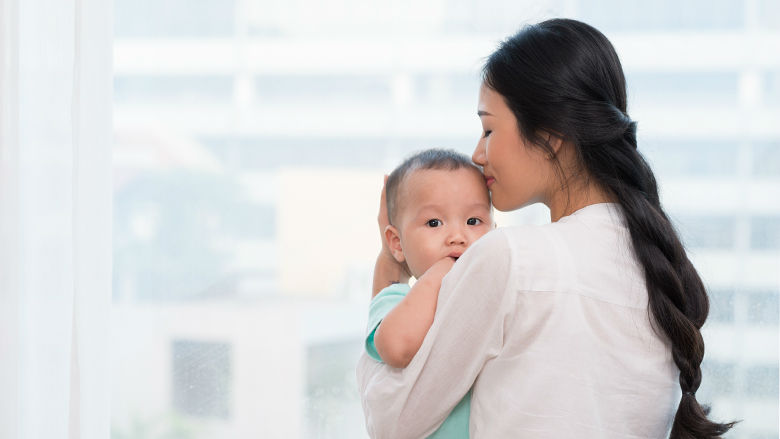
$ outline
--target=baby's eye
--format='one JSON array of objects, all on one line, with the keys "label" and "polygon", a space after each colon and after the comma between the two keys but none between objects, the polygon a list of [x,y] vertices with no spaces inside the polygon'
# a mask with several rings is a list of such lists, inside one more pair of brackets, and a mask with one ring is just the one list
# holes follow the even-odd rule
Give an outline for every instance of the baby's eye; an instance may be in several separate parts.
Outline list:
[{"label": "baby's eye", "polygon": [[430,227],[437,227],[441,225],[441,220],[437,219],[429,219],[426,224]]},{"label": "baby's eye", "polygon": [[467,224],[470,225],[477,225],[481,223],[482,222],[480,219],[471,217],[467,220]]}]

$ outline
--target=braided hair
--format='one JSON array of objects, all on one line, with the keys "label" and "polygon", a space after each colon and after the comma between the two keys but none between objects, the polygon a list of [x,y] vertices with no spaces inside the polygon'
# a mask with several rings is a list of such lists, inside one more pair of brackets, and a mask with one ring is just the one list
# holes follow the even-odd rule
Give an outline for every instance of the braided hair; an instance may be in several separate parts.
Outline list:
[{"label": "braided hair", "polygon": [[[501,95],[517,120],[520,133],[530,144],[545,150],[550,157],[555,157],[554,150],[541,132],[554,133],[574,146],[576,159],[589,178],[616,199],[621,208],[635,254],[643,269],[648,293],[648,310],[655,329],[669,340],[673,359],[680,371],[679,380],[682,394],[671,431],[671,438],[717,438],[729,430],[735,423],[718,423],[708,420],[709,407],[699,404],[695,395],[702,381],[701,364],[704,353],[704,344],[700,329],[708,316],[709,302],[703,282],[688,257],[677,233],[660,203],[656,180],[650,167],[637,148],[636,123],[628,117],[625,79],[619,59],[611,43],[601,32],[587,24],[571,19],[552,19],[538,24],[524,27],[520,32],[504,41],[488,59],[483,70],[483,83]],[[556,160],[559,177],[562,169]]]}]

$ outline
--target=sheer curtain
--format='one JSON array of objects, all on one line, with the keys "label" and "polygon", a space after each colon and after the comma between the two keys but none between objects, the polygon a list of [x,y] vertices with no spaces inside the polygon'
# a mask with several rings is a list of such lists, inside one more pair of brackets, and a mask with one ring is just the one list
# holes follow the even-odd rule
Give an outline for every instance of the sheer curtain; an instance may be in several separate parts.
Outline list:
[{"label": "sheer curtain", "polygon": [[109,436],[109,311],[111,292],[111,103],[112,29],[111,0],[0,0],[0,225],[0,420],[0,438],[105,438]]}]

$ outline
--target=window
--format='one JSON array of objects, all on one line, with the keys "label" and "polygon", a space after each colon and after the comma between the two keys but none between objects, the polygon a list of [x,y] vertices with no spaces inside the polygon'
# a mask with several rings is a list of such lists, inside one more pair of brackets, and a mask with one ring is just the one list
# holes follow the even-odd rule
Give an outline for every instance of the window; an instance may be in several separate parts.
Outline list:
[{"label": "window", "polygon": [[753,325],[770,326],[777,327],[780,314],[780,292],[776,291],[768,291],[766,292],[754,292],[748,293],[748,311],[747,322]]},{"label": "window", "polygon": [[160,105],[174,106],[195,103],[209,103],[230,104],[232,97],[233,81],[231,77],[208,76],[116,76],[114,83],[114,96],[115,102],[126,104],[156,102]]},{"label": "window", "polygon": [[[140,173],[126,176],[115,192],[114,259],[114,298],[164,301],[190,299],[206,293],[216,284],[229,285],[226,281],[237,276],[245,276],[248,272],[262,273],[274,266],[274,259],[268,248],[275,235],[276,220],[274,206],[253,201],[249,196],[249,188],[233,176],[205,171],[167,171]],[[225,290],[225,295],[231,295],[233,290]]]},{"label": "window", "polygon": [[362,338],[337,342],[310,345],[307,350],[306,391],[307,404],[306,423],[307,437],[360,437],[364,434],[362,413],[358,407],[360,402],[355,385],[355,365],[360,354],[363,343]]},{"label": "window", "polygon": [[710,303],[710,312],[708,318],[708,322],[712,322],[725,323],[734,321],[734,292],[730,290],[720,290],[716,289],[708,291]]},{"label": "window", "polygon": [[648,160],[659,177],[697,176],[709,176],[736,175],[737,169],[737,143],[720,140],[691,141],[667,140],[649,140],[640,146],[640,150],[644,150]]},{"label": "window", "polygon": [[235,0],[168,0],[164,1],[148,0],[116,0],[114,4],[115,23],[114,27],[116,36],[122,38],[155,37],[205,37],[228,36],[234,32],[234,16]]},{"label": "window", "polygon": [[760,0],[759,5],[760,13],[758,14],[761,25],[766,28],[776,30],[780,29],[780,4],[774,0]]},{"label": "window", "polygon": [[722,362],[714,360],[705,359],[702,365],[702,373],[704,378],[701,394],[702,400],[709,400],[715,397],[732,395],[736,389],[735,383],[736,379],[736,368],[734,364],[730,362]]},{"label": "window", "polygon": [[[615,43],[626,73],[630,115],[639,122],[640,149],[655,170],[665,204],[708,287],[711,303],[702,393],[720,419],[745,419],[733,439],[776,435],[777,399],[747,394],[746,375],[755,371],[755,386],[777,384],[777,377],[764,369],[778,359],[778,345],[761,342],[761,360],[756,360],[746,338],[765,340],[778,331],[778,292],[765,263],[780,251],[780,210],[769,202],[749,207],[755,198],[780,199],[780,139],[775,126],[750,115],[777,109],[780,97],[774,54],[752,53],[749,66],[743,55],[708,43],[736,36],[738,41],[776,28],[773,1],[715,0],[641,2],[565,0],[448,0],[441,2],[202,0],[115,0],[117,72],[114,81],[114,304],[123,326],[123,353],[144,352],[130,365],[116,359],[128,380],[121,389],[156,383],[171,396],[148,410],[147,424],[163,413],[177,412],[195,426],[193,437],[274,437],[301,439],[351,439],[367,437],[353,372],[361,347],[375,250],[377,193],[382,174],[411,152],[430,147],[452,148],[470,155],[482,130],[475,112],[482,62],[498,42],[525,25],[551,16],[569,16],[593,23]],[[128,392],[116,392],[115,424],[124,428],[147,408],[144,399]],[[547,212],[538,206],[499,216],[499,225],[548,222]],[[261,328],[285,334],[267,349],[284,355],[246,354],[258,346],[235,334],[249,334],[252,341],[273,339],[245,328]],[[267,376],[247,376],[242,371],[258,367],[249,357],[288,375],[272,396]],[[741,77],[760,77],[760,100],[741,102]],[[257,404],[284,408],[284,416],[240,418]],[[657,38],[680,38],[679,49],[636,51],[636,47],[651,47]],[[767,197],[742,197],[739,190],[757,185]],[[753,135],[727,129],[749,119]],[[331,310],[314,320],[300,317],[309,309]],[[223,317],[218,320],[198,320],[204,307]],[[171,331],[159,334],[169,315],[177,317]],[[683,117],[681,123],[658,123],[668,116]],[[712,186],[729,188],[727,195],[713,194]],[[690,35],[701,52],[684,45]],[[244,398],[245,388],[265,388]],[[170,47],[188,48],[172,55]],[[148,59],[134,53],[141,46]],[[165,60],[150,67],[149,59]]]},{"label": "window", "polygon": [[776,71],[770,71],[763,76],[765,90],[763,98],[766,103],[775,107],[780,106],[780,72]]},{"label": "window", "polygon": [[780,216],[775,217],[755,217],[751,219],[751,248],[759,250],[776,250],[780,249]]},{"label": "window", "polygon": [[738,100],[738,74],[734,72],[710,72],[706,73],[694,72],[643,72],[626,72],[630,110],[642,106],[665,107],[672,100],[678,102],[678,106],[688,107],[693,106],[715,105],[732,106],[736,105]]},{"label": "window", "polygon": [[392,97],[391,78],[386,76],[323,75],[265,75],[256,78],[255,87],[258,98],[270,105],[282,105],[286,106],[311,104],[315,102],[320,102],[326,105],[337,102],[342,103],[346,102],[367,105],[390,105]]},{"label": "window", "polygon": [[715,1],[699,0],[680,2],[669,0],[646,2],[639,4],[629,3],[618,0],[607,0],[594,2],[579,2],[582,19],[609,30],[636,31],[662,30],[666,31],[683,30],[731,30],[740,28],[744,25],[743,16],[743,0],[719,0]]},{"label": "window", "polygon": [[761,143],[753,145],[753,173],[757,176],[768,177],[780,175],[780,143]]},{"label": "window", "polygon": [[173,342],[172,347],[172,396],[174,408],[181,413],[198,417],[228,418],[230,414],[232,363],[230,345],[223,343],[178,340]]},{"label": "window", "polygon": [[692,249],[729,249],[734,247],[735,237],[735,220],[733,217],[717,216],[685,216],[678,219],[678,229],[682,237],[685,246]]},{"label": "window", "polygon": [[750,395],[756,397],[777,398],[778,394],[778,367],[776,366],[752,366],[745,371],[745,377],[743,390],[746,395]]}]

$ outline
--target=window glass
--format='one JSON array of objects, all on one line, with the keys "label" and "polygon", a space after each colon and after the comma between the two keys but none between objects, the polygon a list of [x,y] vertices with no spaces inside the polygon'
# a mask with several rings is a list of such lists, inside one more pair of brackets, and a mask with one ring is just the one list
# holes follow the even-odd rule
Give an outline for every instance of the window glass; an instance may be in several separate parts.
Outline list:
[{"label": "window glass", "polygon": [[224,37],[231,36],[235,30],[235,0],[168,0],[164,1],[146,0],[118,0],[113,3],[114,7],[114,31],[116,36],[120,38],[139,38]]},{"label": "window glass", "polygon": [[213,343],[178,340],[171,345],[173,369],[171,375],[173,383],[173,406],[179,413],[201,418],[228,418],[230,413],[229,401],[231,400],[231,362],[229,345],[222,343]]},{"label": "window glass", "polygon": [[777,177],[780,173],[780,142],[776,143],[758,143],[753,146],[753,171],[755,175],[760,176]]},{"label": "window glass", "polygon": [[708,292],[710,303],[710,311],[708,319],[709,322],[727,323],[734,321],[734,292],[730,290],[714,290],[710,289]]},{"label": "window glass", "polygon": [[751,247],[760,250],[776,250],[780,249],[780,216],[775,217],[754,217],[751,221]]},{"label": "window glass", "polygon": [[738,76],[736,72],[652,72],[635,71],[626,73],[626,79],[631,107],[664,107],[671,101],[677,102],[679,106],[688,107],[702,107],[711,105],[732,106],[736,105],[738,101]]},{"label": "window glass", "polygon": [[734,247],[735,239],[735,219],[732,217],[720,216],[681,216],[677,218],[677,227],[682,236],[683,242],[687,247],[695,249],[729,249]]},{"label": "window glass", "polygon": [[759,3],[760,12],[758,15],[761,25],[766,28],[775,30],[780,29],[780,3],[773,0],[760,0]]},{"label": "window glass", "polygon": [[777,327],[778,323],[778,317],[780,312],[779,299],[777,292],[773,291],[767,291],[765,292],[753,292],[748,295],[748,322],[754,325],[763,325]]},{"label": "window glass", "polygon": [[666,176],[672,177],[687,176],[710,176],[733,175],[737,173],[737,144],[733,142],[720,140],[710,140],[693,142],[668,139],[662,140],[649,141],[641,146],[647,158],[651,163],[655,172],[661,177]]},{"label": "window glass", "polygon": [[741,28],[744,24],[743,14],[744,0],[720,0],[714,1],[698,0],[683,2],[677,2],[670,0],[665,0],[636,4],[624,2],[617,0],[600,0],[592,2],[580,2],[582,18],[596,25],[612,30],[635,31],[662,30],[667,31],[684,30],[725,30]]},{"label": "window glass", "polygon": [[[639,146],[657,175],[662,199],[711,296],[710,316],[703,329],[706,345],[700,400],[713,406],[714,419],[745,419],[729,436],[735,439],[777,437],[778,287],[776,274],[780,251],[780,139],[772,115],[780,100],[775,54],[751,53],[749,66],[743,52],[717,46],[719,40],[777,39],[776,2],[735,0],[641,2],[565,0],[450,0],[435,2],[348,0],[333,2],[266,0],[115,0],[113,281],[112,336],[112,437],[119,438],[174,437],[197,439],[229,437],[367,438],[355,380],[355,366],[362,349],[373,266],[379,246],[375,213],[383,175],[410,153],[430,147],[451,148],[470,155],[482,131],[475,111],[482,64],[496,44],[525,24],[556,16],[571,16],[594,24],[614,42],[625,68],[631,116],[639,122]],[[499,227],[550,222],[547,208],[536,204],[512,213],[495,213]],[[679,38],[679,48],[647,50],[657,38]],[[759,78],[753,91],[743,78]],[[685,118],[681,124],[664,118],[669,115]],[[709,188],[729,188],[722,197]]]},{"label": "window glass", "polygon": [[233,78],[229,77],[201,76],[116,76],[114,82],[114,99],[116,103],[126,104],[155,102],[159,105],[169,106],[211,103],[229,104],[232,100],[233,86]]}]

